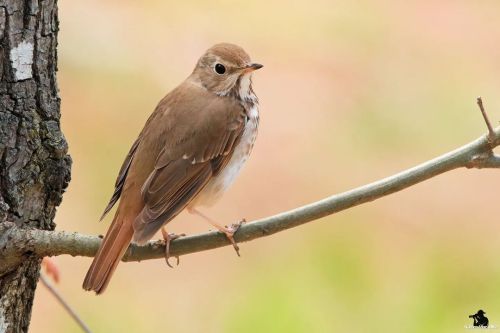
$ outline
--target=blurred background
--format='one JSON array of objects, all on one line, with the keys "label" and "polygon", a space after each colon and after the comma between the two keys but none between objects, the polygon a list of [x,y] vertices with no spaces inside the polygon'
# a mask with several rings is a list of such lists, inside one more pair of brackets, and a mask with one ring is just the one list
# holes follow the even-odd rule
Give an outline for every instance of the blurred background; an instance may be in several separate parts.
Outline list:
[{"label": "blurred background", "polygon": [[[485,133],[485,126],[474,101],[480,94],[495,125],[500,117],[500,26],[498,1],[267,1],[116,1],[60,1],[59,82],[62,105],[62,124],[73,160],[72,180],[56,217],[58,229],[93,234],[104,234],[113,214],[100,224],[98,219],[110,196],[122,160],[158,101],[190,74],[199,56],[214,43],[224,41],[242,45],[264,68],[254,75],[254,88],[261,101],[261,127],[255,148],[239,179],[218,204],[204,212],[223,223],[266,217],[384,177],[453,149]],[[498,219],[500,173],[496,170],[461,170],[450,172],[405,191],[274,236],[241,244],[241,259],[229,247],[182,257],[180,266],[170,270],[162,260],[121,264],[105,294],[97,297],[80,289],[91,258],[55,257],[63,275],[59,288],[95,332],[457,332],[473,322],[467,316],[482,308],[493,325],[500,326],[500,226]],[[78,332],[78,327],[41,285],[35,300],[31,332]],[[183,213],[168,226],[171,232],[199,233],[209,230],[209,224]]]}]

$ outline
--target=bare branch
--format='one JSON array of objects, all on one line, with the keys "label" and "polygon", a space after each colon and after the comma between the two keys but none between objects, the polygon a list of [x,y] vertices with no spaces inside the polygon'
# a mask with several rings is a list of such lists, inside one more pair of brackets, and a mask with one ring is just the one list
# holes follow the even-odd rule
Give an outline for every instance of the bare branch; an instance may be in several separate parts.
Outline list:
[{"label": "bare branch", "polygon": [[491,124],[488,116],[483,105],[483,102],[481,97],[478,97],[477,99],[477,103],[482,114],[485,122],[488,129],[488,138],[491,144],[495,139],[495,133]]},{"label": "bare branch", "polygon": [[[500,157],[493,154],[492,148],[500,144],[500,127],[468,144],[434,159],[397,174],[355,189],[328,197],[324,199],[295,209],[249,223],[242,226],[235,235],[235,241],[244,242],[269,235],[304,224],[349,208],[384,197],[441,174],[461,167],[470,168],[500,168]],[[1,257],[6,259],[0,260],[0,272],[19,263],[26,255],[35,254],[41,257],[68,254],[74,256],[94,256],[101,241],[99,237],[61,231],[48,231],[33,229],[22,229],[17,227],[12,223],[1,223],[0,228],[0,241]],[[202,234],[183,237],[171,242],[170,252],[172,256],[179,256],[220,247],[230,245],[225,235],[219,232],[210,232]],[[125,261],[137,261],[160,258],[164,258],[165,248],[163,241],[152,241],[144,246],[130,245],[123,259]]]},{"label": "bare branch", "polygon": [[49,291],[58,301],[68,313],[77,323],[84,332],[88,333],[92,333],[90,329],[69,304],[64,298],[61,294],[52,284],[42,272],[40,275],[40,280],[42,283]]}]

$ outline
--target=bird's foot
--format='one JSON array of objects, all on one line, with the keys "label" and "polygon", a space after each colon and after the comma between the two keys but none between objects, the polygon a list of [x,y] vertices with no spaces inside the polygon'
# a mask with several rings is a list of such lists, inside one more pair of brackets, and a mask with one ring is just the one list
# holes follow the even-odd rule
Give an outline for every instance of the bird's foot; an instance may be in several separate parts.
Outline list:
[{"label": "bird's foot", "polygon": [[237,255],[240,256],[239,249],[239,247],[234,238],[234,235],[245,222],[246,224],[246,220],[243,218],[242,220],[237,223],[234,223],[229,226],[222,227],[218,230],[224,233],[233,246],[235,250]]},{"label": "bird's foot", "polygon": [[193,207],[188,207],[188,213],[195,214],[201,217],[217,229],[219,232],[224,233],[233,246],[238,256],[240,256],[239,251],[239,247],[234,239],[234,235],[245,221],[247,220],[243,219],[241,221],[230,226],[221,226],[221,225]]},{"label": "bird's foot", "polygon": [[[187,236],[183,233],[178,235],[173,233],[169,233],[164,229],[162,227],[161,231],[165,242],[165,260],[167,264],[170,268],[174,267],[170,264],[169,259],[171,258],[170,251],[170,242],[180,237]],[[179,261],[180,261],[178,256],[175,256],[176,260],[176,265],[179,265]]]}]

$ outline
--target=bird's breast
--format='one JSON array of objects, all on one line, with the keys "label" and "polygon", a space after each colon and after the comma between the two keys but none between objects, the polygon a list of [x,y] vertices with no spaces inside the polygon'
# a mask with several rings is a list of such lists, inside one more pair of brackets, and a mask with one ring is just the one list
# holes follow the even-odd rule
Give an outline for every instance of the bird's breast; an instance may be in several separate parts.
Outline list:
[{"label": "bird's breast", "polygon": [[216,202],[234,181],[243,166],[247,160],[251,152],[258,133],[259,113],[257,104],[254,104],[247,112],[248,118],[241,138],[234,150],[234,151],[227,165],[220,171],[218,175],[211,179],[210,181],[193,202],[194,206],[200,205],[209,206]]}]

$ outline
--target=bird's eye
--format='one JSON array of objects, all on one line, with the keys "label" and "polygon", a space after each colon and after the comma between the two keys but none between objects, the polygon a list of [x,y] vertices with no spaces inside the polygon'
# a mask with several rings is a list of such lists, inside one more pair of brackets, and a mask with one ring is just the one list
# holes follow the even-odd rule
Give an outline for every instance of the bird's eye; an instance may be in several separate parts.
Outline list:
[{"label": "bird's eye", "polygon": [[224,74],[226,71],[226,70],[225,66],[219,63],[217,63],[214,68],[216,73],[220,75]]}]

